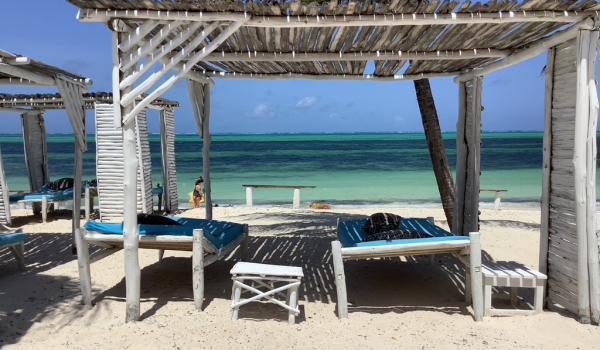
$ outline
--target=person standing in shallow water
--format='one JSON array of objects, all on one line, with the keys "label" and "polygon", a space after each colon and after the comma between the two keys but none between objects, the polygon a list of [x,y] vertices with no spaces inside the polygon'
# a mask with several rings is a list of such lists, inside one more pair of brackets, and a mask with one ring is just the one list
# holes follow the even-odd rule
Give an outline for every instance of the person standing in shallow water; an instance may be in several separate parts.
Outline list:
[{"label": "person standing in shallow water", "polygon": [[200,177],[195,183],[194,192],[193,190],[192,199],[194,207],[195,208],[199,208],[204,205],[205,200],[204,187],[204,182],[202,177]]}]

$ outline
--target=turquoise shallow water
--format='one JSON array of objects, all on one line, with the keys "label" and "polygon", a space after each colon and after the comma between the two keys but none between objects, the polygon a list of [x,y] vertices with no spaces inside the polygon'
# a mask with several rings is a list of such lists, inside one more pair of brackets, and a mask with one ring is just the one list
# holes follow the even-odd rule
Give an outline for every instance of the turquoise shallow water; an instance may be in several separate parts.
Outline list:
[{"label": "turquoise shallow water", "polygon": [[[243,204],[245,193],[241,184],[313,185],[318,188],[302,191],[303,200],[310,201],[320,200],[334,203],[357,204],[404,202],[409,203],[440,202],[425,140],[423,134],[327,134],[323,135],[217,135],[213,137],[212,151],[213,177],[213,196],[219,204]],[[536,202],[540,199],[542,176],[542,133],[485,133],[483,137],[481,188],[509,189],[503,200],[521,202]],[[202,173],[201,140],[195,135],[178,135],[176,139],[177,167],[180,197],[186,202],[195,180]],[[21,135],[0,135],[0,146],[11,190],[27,190],[28,184]],[[69,135],[50,135],[49,140],[49,170],[52,177],[72,176],[73,162],[73,137]],[[291,191],[265,191],[255,192],[255,203],[286,203],[291,201]],[[159,137],[153,134],[150,139],[153,163],[153,176],[155,184],[161,182],[160,153]],[[90,137],[90,151],[84,156],[85,178],[94,178],[95,169],[94,138]],[[455,158],[455,134],[449,133],[444,135],[449,157],[453,167]],[[493,194],[484,194],[482,200],[493,201]]]}]

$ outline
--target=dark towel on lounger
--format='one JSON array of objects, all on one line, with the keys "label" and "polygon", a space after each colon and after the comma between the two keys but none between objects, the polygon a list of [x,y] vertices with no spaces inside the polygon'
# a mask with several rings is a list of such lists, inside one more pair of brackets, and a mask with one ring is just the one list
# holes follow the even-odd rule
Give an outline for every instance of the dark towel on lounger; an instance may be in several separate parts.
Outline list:
[{"label": "dark towel on lounger", "polygon": [[386,213],[376,213],[370,216],[364,228],[364,231],[367,237],[367,241],[388,240],[400,239],[419,238],[419,234],[414,232],[409,232],[400,228],[400,224],[402,220],[402,217],[394,214]]},{"label": "dark towel on lounger", "polygon": [[178,222],[170,218],[158,215],[150,214],[138,214],[137,217],[138,224],[143,225],[167,225],[180,226],[182,225]]}]

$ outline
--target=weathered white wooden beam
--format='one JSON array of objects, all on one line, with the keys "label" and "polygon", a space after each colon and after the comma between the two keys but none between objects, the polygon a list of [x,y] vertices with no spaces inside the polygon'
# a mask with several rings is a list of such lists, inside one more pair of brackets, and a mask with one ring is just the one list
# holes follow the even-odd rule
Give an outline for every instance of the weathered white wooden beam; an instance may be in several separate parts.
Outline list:
[{"label": "weathered white wooden beam", "polygon": [[550,182],[552,154],[552,105],[554,76],[555,48],[552,48],[548,50],[545,76],[545,124],[543,142],[543,181],[541,203],[540,243],[539,260],[539,269],[541,273],[547,274],[548,268],[548,261],[550,213]]},{"label": "weathered white wooden beam", "polygon": [[[151,55],[151,59],[147,62],[139,66],[138,70],[135,70],[121,81],[120,86],[122,89],[131,85],[164,57],[168,54],[171,53],[174,48],[183,44],[187,40],[202,26],[202,22],[191,24],[188,28],[182,31],[175,39],[171,40],[166,44],[156,48],[151,52],[145,53]],[[142,56],[132,58],[130,61],[123,60],[124,64],[121,68],[122,71],[132,68],[142,57]]]},{"label": "weathered white wooden beam", "polygon": [[136,104],[132,111],[124,118],[123,122],[125,123],[135,117],[135,115],[153,101],[171,88],[177,81],[186,76],[189,71],[201,60],[217,48],[243,24],[243,22],[232,22],[228,27],[228,28],[223,31],[200,52],[195,55],[186,63],[182,65],[178,65],[178,74],[173,75],[159,86],[151,93],[140,102]]},{"label": "weathered white wooden beam", "polygon": [[332,74],[321,74],[321,75],[289,73],[275,74],[263,74],[243,73],[233,72],[233,73],[209,71],[197,72],[210,78],[217,79],[242,80],[270,80],[274,81],[279,80],[283,81],[294,80],[327,81],[358,81],[363,82],[367,81],[378,82],[390,82],[409,81],[430,78],[442,78],[455,77],[462,72],[430,73],[426,73],[405,75],[399,74],[387,77],[381,77],[372,75]]},{"label": "weathered white wooden beam", "polygon": [[187,11],[128,10],[116,10],[90,9],[82,8],[76,17],[83,22],[107,22],[113,18],[132,19],[177,20],[200,21],[247,21],[244,25],[250,27],[285,28],[328,27],[395,26],[436,25],[461,24],[511,23],[532,22],[556,22],[567,23],[576,22],[588,17],[595,16],[595,12],[555,11],[511,11],[439,14],[431,13],[391,14],[379,15],[300,16],[254,16],[250,19],[251,15],[246,13],[226,13]]},{"label": "weathered white wooden beam", "polygon": [[521,63],[538,56],[546,52],[550,48],[564,42],[575,38],[581,29],[591,29],[593,26],[593,20],[587,18],[577,23],[573,26],[556,34],[547,37],[524,49],[518,51],[500,60],[481,67],[473,71],[463,74],[456,78],[456,82],[469,80],[478,75],[487,75],[511,66]]},{"label": "weathered white wooden beam", "polygon": [[4,63],[0,63],[0,73],[2,73],[13,76],[16,78],[19,78],[31,81],[41,85],[54,86],[55,84],[54,78],[48,75],[37,73],[27,69],[23,68],[23,66],[17,66],[11,65]]},{"label": "weathered white wooden beam", "polygon": [[591,317],[593,322],[600,325],[600,261],[598,240],[598,236],[596,232],[596,216],[597,210],[596,197],[597,135],[597,124],[600,105],[598,97],[596,78],[599,30],[590,31],[590,45],[587,59],[588,67],[588,85],[589,107],[586,161],[587,169],[586,187],[587,205],[587,217],[586,221],[588,240],[588,267],[590,278],[590,297]]},{"label": "weathered white wooden beam", "polygon": [[586,192],[587,178],[587,141],[590,107],[588,79],[589,79],[588,62],[590,43],[590,31],[579,31],[577,38],[577,85],[575,113],[573,163],[574,189],[575,201],[577,252],[577,289],[578,313],[581,323],[590,323],[590,293],[588,255],[587,216],[587,196]]},{"label": "weathered white wooden beam", "polygon": [[510,50],[500,50],[488,48],[480,49],[450,50],[426,51],[414,51],[376,52],[324,53],[296,53],[258,52],[254,51],[242,52],[229,52],[213,53],[207,56],[203,61],[212,62],[284,62],[288,61],[293,62],[322,61],[370,61],[399,60],[461,60],[477,58],[504,58],[510,54]]},{"label": "weathered white wooden beam", "polygon": [[[133,53],[127,56],[128,57],[121,62],[121,70],[127,70],[139,62],[144,56],[154,53],[167,53],[171,50],[165,48],[166,45],[161,46],[166,50],[156,50],[162,41],[166,39],[175,29],[179,28],[183,25],[184,21],[175,21],[173,22],[169,22],[162,27],[158,33],[143,44]],[[183,34],[187,30],[183,30],[178,34],[177,41],[182,40]],[[157,54],[153,54],[150,58],[154,58]],[[195,30],[198,29],[201,24],[199,23]],[[155,60],[161,59],[160,57]],[[171,43],[174,40],[170,40]]]},{"label": "weathered white wooden beam", "polygon": [[[121,98],[121,106],[124,106],[132,102],[153,86],[190,53],[201,45],[204,40],[220,25],[216,22],[203,29],[201,34],[197,36],[190,42],[178,53],[170,57],[167,63],[157,72],[153,73],[129,93]],[[131,76],[135,77],[130,80],[126,78],[126,83],[122,82],[119,86],[122,88],[130,86],[149,69],[155,64],[160,57],[165,56],[161,53],[151,60],[150,62],[137,72],[132,73]],[[169,54],[170,50],[164,53]]]}]

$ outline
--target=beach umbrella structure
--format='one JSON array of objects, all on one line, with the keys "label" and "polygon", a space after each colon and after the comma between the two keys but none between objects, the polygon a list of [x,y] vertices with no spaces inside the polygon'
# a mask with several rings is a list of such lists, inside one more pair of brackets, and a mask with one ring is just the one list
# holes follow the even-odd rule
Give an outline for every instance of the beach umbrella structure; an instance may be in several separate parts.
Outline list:
[{"label": "beach umbrella structure", "polygon": [[[75,168],[74,184],[80,184],[82,180],[83,164],[83,154],[87,149],[86,123],[84,105],[83,94],[92,84],[91,80],[34,60],[28,57],[15,54],[0,50],[0,86],[9,86],[54,87],[64,96],[62,109],[66,110],[75,138]],[[22,115],[25,150],[30,181],[31,191],[37,191],[49,181],[47,162],[47,143],[43,111],[32,107],[20,106],[0,105],[0,112],[18,113]],[[1,159],[0,159],[0,223],[11,223],[9,192]],[[81,208],[82,186],[74,186],[73,191],[73,208]],[[80,211],[73,210],[73,228],[79,227]]]},{"label": "beach umbrella structure", "polygon": [[[371,83],[396,83],[427,78],[454,77],[459,93],[457,130],[456,201],[452,231],[462,235],[478,231],[483,81],[487,75],[547,53],[544,152],[540,269],[548,275],[548,307],[560,307],[578,315],[582,322],[600,321],[600,280],[596,226],[596,127],[598,104],[595,79],[598,35],[597,2],[569,0],[496,1],[485,4],[447,0],[435,1],[256,1],[68,0],[80,9],[78,17],[82,23],[104,23],[113,33],[113,71],[114,117],[122,128],[125,165],[125,186],[124,217],[127,321],[139,320],[140,273],[137,252],[139,243],[136,214],[136,176],[138,169],[135,129],[136,116],[181,80],[188,80],[196,118],[202,136],[207,219],[211,219],[210,164],[210,97],[212,84],[220,79],[340,81]],[[474,309],[481,308],[480,291],[473,291]],[[374,74],[364,74],[370,62],[375,66]]]},{"label": "beach umbrella structure", "polygon": [[[112,92],[83,93],[84,110],[94,110],[96,136],[96,179],[100,219],[102,222],[123,221],[123,173],[122,132],[115,125],[112,116],[113,103]],[[26,156],[32,185],[31,190],[36,191],[49,181],[48,168],[47,146],[44,115],[47,110],[66,110],[65,99],[59,94],[45,94],[0,94],[0,111],[21,113],[23,120],[23,128]],[[148,106],[148,110],[158,111],[160,115],[160,129],[162,176],[162,201],[165,211],[170,212],[178,209],[178,200],[175,154],[175,112],[179,103],[160,98],[155,100]],[[147,118],[149,113],[140,113],[136,118],[136,141],[139,162],[137,208],[139,212],[151,213],[153,209],[152,169]],[[30,165],[31,161],[39,159],[39,164]],[[43,169],[42,174],[37,173],[38,169]],[[29,136],[36,131],[36,137]],[[30,143],[36,147],[27,147]],[[32,124],[29,120],[36,120]]]}]

